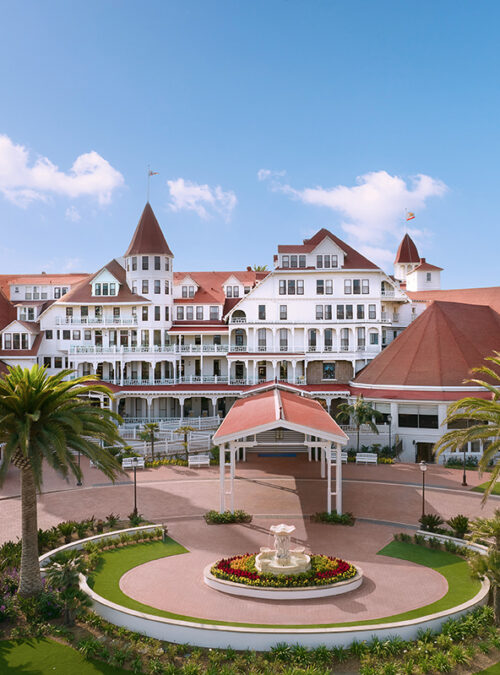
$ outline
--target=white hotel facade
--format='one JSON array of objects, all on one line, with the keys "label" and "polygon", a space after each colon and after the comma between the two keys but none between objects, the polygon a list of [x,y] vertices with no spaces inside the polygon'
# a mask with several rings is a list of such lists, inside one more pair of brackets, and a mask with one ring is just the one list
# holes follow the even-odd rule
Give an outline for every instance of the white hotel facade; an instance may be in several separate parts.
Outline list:
[{"label": "white hotel facade", "polygon": [[[429,305],[426,293],[440,292],[440,269],[421,259],[407,234],[397,252],[394,277],[389,275],[326,229],[300,244],[278,246],[272,271],[175,272],[174,258],[149,203],[145,207],[126,253],[90,275],[3,275],[0,313],[1,359],[4,364],[45,365],[51,373],[68,366],[79,375],[94,374],[109,385],[114,394],[113,406],[128,421],[177,417],[225,415],[237,397],[260,384],[278,379],[321,400],[333,415],[339,401],[349,399],[357,385],[357,375],[394,341]],[[365,397],[372,400],[386,416],[391,413],[393,435],[402,438],[409,459],[413,459],[415,440],[423,436],[418,425],[407,430],[399,427],[399,406],[414,405],[411,400],[379,395],[380,382],[376,382],[377,395],[370,395],[370,386],[360,384]],[[435,421],[444,419],[447,403],[430,394],[419,405],[435,408]],[[433,420],[426,436],[442,433]]]}]

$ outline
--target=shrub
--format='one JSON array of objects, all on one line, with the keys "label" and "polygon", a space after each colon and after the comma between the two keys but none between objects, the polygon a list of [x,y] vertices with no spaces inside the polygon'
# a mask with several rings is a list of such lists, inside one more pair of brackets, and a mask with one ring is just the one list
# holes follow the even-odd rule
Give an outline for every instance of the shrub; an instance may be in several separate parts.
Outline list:
[{"label": "shrub", "polygon": [[144,520],[143,516],[135,511],[134,511],[128,515],[130,527],[136,527],[140,525]]},{"label": "shrub", "polygon": [[104,530],[104,526],[105,524],[103,520],[100,519],[96,521],[95,526],[97,533],[102,533]]},{"label": "shrub", "polygon": [[451,518],[445,522],[450,526],[453,531],[455,536],[463,539],[465,535],[469,528],[469,520],[467,516],[459,514]]},{"label": "shrub", "polygon": [[110,514],[106,516],[106,520],[110,528],[114,528],[118,522],[119,520],[119,515],[111,513]]},{"label": "shrub", "polygon": [[62,522],[58,525],[58,529],[60,533],[64,538],[64,542],[67,543],[71,542],[73,532],[75,531],[75,523],[71,521]]},{"label": "shrub", "polygon": [[419,522],[421,525],[423,530],[431,532],[437,532],[439,527],[445,522],[438,514],[430,514],[425,514],[420,517]]},{"label": "shrub", "polygon": [[78,538],[81,539],[85,537],[87,533],[88,529],[88,525],[86,521],[80,521],[82,522],[78,522],[74,525]]},{"label": "shrub", "polygon": [[355,518],[351,512],[347,512],[340,515],[334,510],[330,513],[324,512],[317,512],[311,517],[314,522],[319,522],[331,524],[339,524],[349,526],[353,526],[355,522]]},{"label": "shrub", "polygon": [[242,523],[249,523],[253,520],[251,515],[242,510],[235,510],[233,514],[228,509],[222,513],[220,513],[214,510],[212,510],[205,513],[204,518],[207,524],[219,524]]}]

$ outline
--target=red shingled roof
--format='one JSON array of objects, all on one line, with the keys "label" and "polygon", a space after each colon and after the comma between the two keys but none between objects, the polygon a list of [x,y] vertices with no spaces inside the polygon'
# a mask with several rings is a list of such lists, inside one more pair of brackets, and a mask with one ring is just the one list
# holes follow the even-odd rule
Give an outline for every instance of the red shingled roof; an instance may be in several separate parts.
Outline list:
[{"label": "red shingled roof", "polygon": [[312,238],[304,239],[302,245],[278,245],[278,253],[311,253],[325,238],[329,238],[343,250],[345,254],[343,269],[380,269],[376,265],[325,228],[321,228]]},{"label": "red shingled roof", "polygon": [[8,299],[0,289],[0,331],[4,328],[10,323],[17,318],[17,312],[14,306]]},{"label": "red shingled roof", "polygon": [[[500,315],[489,307],[448,302],[435,301],[384,350],[360,372],[354,380],[354,384],[414,386],[433,386],[438,387],[461,386],[464,380],[471,376],[471,368],[483,365],[484,358],[500,347]],[[427,396],[432,398],[433,394]]]},{"label": "red shingled roof", "polygon": [[31,349],[8,350],[2,349],[0,351],[0,357],[20,357],[37,356],[43,337],[43,333],[39,333],[35,338],[33,345]]},{"label": "red shingled roof", "polygon": [[406,291],[412,301],[431,303],[435,300],[442,301],[457,302],[466,304],[485,305],[492,307],[496,312],[500,313],[500,286],[495,287],[475,288],[443,290],[421,291]]},{"label": "red shingled roof", "polygon": [[[110,304],[124,302],[142,304],[151,302],[147,298],[133,293],[126,282],[126,274],[125,270],[119,262],[113,259],[96,273],[88,276],[73,289],[56,301],[59,304],[69,303],[96,304]],[[120,284],[118,294],[113,296],[92,296],[91,281],[99,275],[104,269],[108,270],[117,280]]]},{"label": "red shingled roof", "polygon": [[70,285],[74,285],[88,276],[87,273],[73,273],[69,274],[4,274],[0,275],[0,288],[9,299],[10,295],[10,286],[13,285]]},{"label": "red shingled roof", "polygon": [[255,394],[235,402],[214,436],[214,442],[222,442],[251,435],[265,429],[282,427],[295,429],[323,437],[330,438],[334,437],[341,442],[348,438],[338,425],[324,409],[319,402],[309,399],[276,386],[272,390]]},{"label": "red shingled roof", "polygon": [[399,246],[394,263],[418,263],[420,260],[419,254],[416,245],[408,234],[405,234]]},{"label": "red shingled roof", "polygon": [[[189,277],[197,284],[198,288],[193,298],[176,298],[174,302],[182,304],[214,304],[223,305],[227,302],[225,295],[223,284],[232,276],[238,279],[243,286],[248,286],[253,287],[259,281],[267,276],[270,272],[256,272],[252,270],[244,271],[224,271],[202,272],[174,272],[174,284],[179,286],[186,277]],[[237,302],[243,298],[236,298]]]},{"label": "red shingled roof", "polygon": [[444,269],[431,264],[427,262],[425,258],[421,258],[420,263],[413,271],[412,269],[412,273],[418,270],[419,271],[441,271]]},{"label": "red shingled roof", "polygon": [[148,201],[145,206],[125,256],[148,254],[162,254],[174,257],[165,239],[162,231],[151,206]]}]

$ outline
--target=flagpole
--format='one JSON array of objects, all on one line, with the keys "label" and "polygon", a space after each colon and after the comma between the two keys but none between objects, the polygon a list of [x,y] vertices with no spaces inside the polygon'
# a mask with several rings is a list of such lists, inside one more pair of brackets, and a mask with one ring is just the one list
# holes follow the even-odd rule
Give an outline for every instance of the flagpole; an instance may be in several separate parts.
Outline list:
[{"label": "flagpole", "polygon": [[150,174],[151,174],[150,170],[150,166],[148,163],[147,176],[147,200],[148,204],[150,200]]}]

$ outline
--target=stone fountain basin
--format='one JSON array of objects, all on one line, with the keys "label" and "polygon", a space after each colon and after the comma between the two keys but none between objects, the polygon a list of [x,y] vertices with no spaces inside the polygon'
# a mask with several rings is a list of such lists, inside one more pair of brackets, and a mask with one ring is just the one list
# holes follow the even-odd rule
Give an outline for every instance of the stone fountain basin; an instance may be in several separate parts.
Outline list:
[{"label": "stone fountain basin", "polygon": [[310,599],[339,595],[353,591],[361,586],[363,579],[363,573],[360,567],[356,566],[357,570],[357,574],[352,578],[345,581],[341,581],[328,585],[293,588],[279,588],[259,587],[251,586],[217,578],[211,573],[211,569],[215,563],[211,563],[205,567],[203,574],[205,584],[210,587],[218,591],[236,596],[260,599],[285,600]]},{"label": "stone fountain basin", "polygon": [[268,573],[276,575],[284,574],[287,575],[297,575],[308,571],[311,567],[310,560],[310,556],[300,551],[290,551],[287,562],[279,561],[276,556],[276,551],[271,549],[261,549],[261,552],[256,556],[255,565],[259,573]]}]

